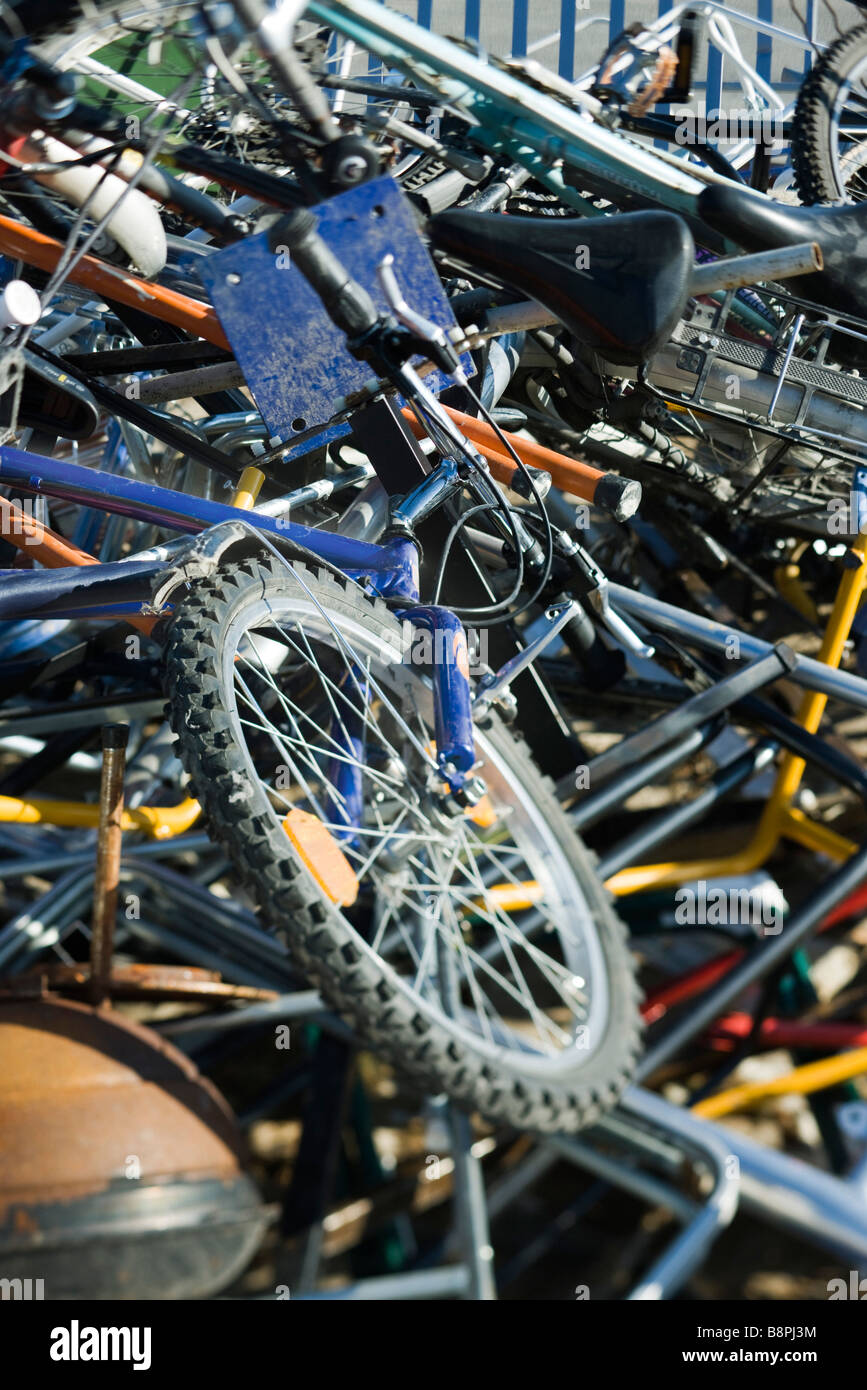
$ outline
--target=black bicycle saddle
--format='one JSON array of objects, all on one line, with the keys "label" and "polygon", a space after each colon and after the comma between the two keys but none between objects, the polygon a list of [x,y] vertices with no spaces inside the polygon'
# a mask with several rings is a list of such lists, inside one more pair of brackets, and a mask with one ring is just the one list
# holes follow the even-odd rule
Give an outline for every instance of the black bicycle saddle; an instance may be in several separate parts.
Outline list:
[{"label": "black bicycle saddle", "polygon": [[427,223],[433,246],[493,274],[546,307],[576,338],[618,364],[635,365],[642,362],[666,341],[685,308],[694,261],[694,243],[688,227],[677,215],[661,211],[635,212],[614,217],[542,219],[456,209],[438,214]]},{"label": "black bicycle saddle", "polygon": [[777,203],[766,196],[736,185],[720,184],[708,187],[698,198],[698,212],[705,223],[751,252],[774,249],[803,242],[817,242],[821,248],[824,264],[823,271],[793,279],[790,283],[792,292],[828,308],[845,311],[857,317],[867,318],[867,206],[862,204],[826,207],[798,207]]}]

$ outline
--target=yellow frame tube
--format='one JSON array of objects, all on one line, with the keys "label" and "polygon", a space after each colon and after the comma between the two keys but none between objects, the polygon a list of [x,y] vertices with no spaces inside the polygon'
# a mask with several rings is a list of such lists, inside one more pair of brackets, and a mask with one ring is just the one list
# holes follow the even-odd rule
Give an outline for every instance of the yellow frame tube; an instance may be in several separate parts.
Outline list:
[{"label": "yellow frame tube", "polygon": [[[741,875],[753,871],[765,864],[784,836],[842,861],[856,849],[852,842],[811,821],[791,803],[801,781],[805,767],[804,759],[787,752],[781,760],[774,786],[752,838],[745,847],[728,855],[691,861],[671,861],[629,867],[608,879],[606,887],[617,896],[714,877]],[[858,564],[843,571],[817,659],[830,666],[839,666],[852,625],[867,584],[867,535],[858,535],[849,552],[857,558]],[[810,733],[817,732],[827,704],[827,695],[809,691],[804,693],[795,718]]]},{"label": "yellow frame tube", "polygon": [[[99,806],[88,803],[50,799],[33,799],[29,800],[0,796],[0,822],[27,823],[44,823],[73,828],[96,828],[99,823]],[[199,802],[189,798],[174,806],[157,806],[123,809],[121,827],[125,831],[142,831],[156,839],[166,839],[185,832],[198,818],[200,811]]]},{"label": "yellow frame tube", "polygon": [[863,1047],[793,1069],[785,1075],[766,1082],[746,1083],[729,1088],[698,1103],[692,1109],[693,1113],[709,1119],[716,1119],[771,1096],[787,1094],[808,1094],[854,1078],[867,1070],[867,1047]]}]

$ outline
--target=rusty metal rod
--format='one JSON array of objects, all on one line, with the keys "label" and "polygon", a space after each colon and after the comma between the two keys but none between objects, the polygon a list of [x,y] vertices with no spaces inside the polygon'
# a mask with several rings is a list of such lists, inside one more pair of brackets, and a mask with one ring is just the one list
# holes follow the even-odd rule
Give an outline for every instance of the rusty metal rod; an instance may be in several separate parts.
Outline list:
[{"label": "rusty metal rod", "polygon": [[814,242],[805,242],[791,246],[730,258],[696,266],[691,277],[690,293],[696,295],[718,290],[736,289],[761,283],[822,271],[824,262],[820,246]]},{"label": "rusty metal rod", "polygon": [[90,957],[91,968],[90,997],[94,1005],[102,1004],[109,996],[122,843],[122,816],[124,804],[125,755],[129,732],[128,726],[121,724],[107,724],[102,727],[102,763]]},{"label": "rusty metal rod", "polygon": [[192,396],[202,395],[245,386],[245,378],[243,370],[236,361],[211,364],[146,380],[140,382],[138,399],[144,404],[153,404],[185,399]]}]

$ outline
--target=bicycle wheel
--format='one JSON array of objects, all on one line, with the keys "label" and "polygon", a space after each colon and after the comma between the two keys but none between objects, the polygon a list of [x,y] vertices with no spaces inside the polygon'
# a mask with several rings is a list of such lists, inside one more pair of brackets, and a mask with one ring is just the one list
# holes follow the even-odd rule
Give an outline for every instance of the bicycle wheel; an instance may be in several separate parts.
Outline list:
[{"label": "bicycle wheel", "polygon": [[867,194],[867,176],[864,171],[863,151],[867,151],[867,25],[861,25],[834,43],[812,70],[801,89],[795,110],[792,158],[796,184],[802,202],[808,204],[863,201]]},{"label": "bicycle wheel", "polygon": [[263,911],[331,1005],[349,1019],[361,1037],[422,1084],[500,1121],[547,1130],[574,1130],[614,1103],[633,1072],[640,1032],[634,974],[624,935],[585,850],[526,751],[496,718],[477,734],[477,753],[487,795],[473,813],[449,810],[432,754],[433,711],[430,683],[407,655],[406,626],[347,580],[274,561],[247,561],[231,574],[196,585],[170,625],[166,654],[167,683],[179,754],[217,836]]},{"label": "bicycle wheel", "polygon": [[[202,50],[200,7],[189,0],[95,0],[73,7],[64,0],[21,0],[0,8],[0,23],[14,36],[27,32],[37,55],[61,69],[76,71],[87,77],[86,97],[108,117],[144,120],[172,98],[179,85],[193,73],[197,78],[173,116],[187,143],[213,154],[223,154],[284,178],[293,176],[282,140],[257,109],[226,85]],[[380,151],[383,171],[388,170],[410,192],[442,176],[447,167],[434,155],[409,144],[381,124],[389,117],[411,120],[414,108],[426,114],[428,105],[371,55],[308,22],[300,24],[305,59],[316,81],[324,84],[336,121],[346,133],[362,128],[368,141]],[[248,44],[234,52],[232,64],[256,97],[284,123],[296,117],[286,93],[277,89],[265,63]],[[383,98],[353,93],[352,84],[361,79]],[[225,198],[217,183],[209,185],[213,196]],[[317,161],[306,146],[304,156]]]},{"label": "bicycle wheel", "polygon": [[[186,140],[263,167],[285,167],[285,157],[279,154],[257,114],[217,76],[203,45],[199,6],[184,0],[164,4],[157,0],[104,0],[72,6],[59,0],[31,0],[1,8],[5,29],[15,35],[20,25],[29,36],[34,53],[61,70],[77,72],[86,79],[85,98],[99,107],[107,123],[112,119],[130,126],[134,119],[141,123],[156,114],[175,125]],[[243,77],[268,103],[274,98],[265,63],[248,47],[242,47],[235,56]]]}]

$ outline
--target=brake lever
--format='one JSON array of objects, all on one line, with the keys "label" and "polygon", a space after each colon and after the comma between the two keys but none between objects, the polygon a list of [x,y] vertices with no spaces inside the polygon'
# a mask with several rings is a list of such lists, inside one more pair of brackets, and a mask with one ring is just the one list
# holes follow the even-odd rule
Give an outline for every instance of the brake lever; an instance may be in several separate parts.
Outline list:
[{"label": "brake lever", "polygon": [[486,713],[492,704],[498,702],[514,707],[515,699],[510,689],[512,683],[526,668],[530,666],[568,622],[580,612],[580,605],[575,599],[551,605],[545,612],[544,616],[547,626],[540,634],[495,672],[487,673],[480,678],[477,692],[473,700],[473,713],[475,720]]},{"label": "brake lever", "polygon": [[584,547],[565,531],[559,531],[556,538],[558,547],[582,577],[587,589],[585,596],[601,622],[620,645],[636,657],[651,659],[655,653],[655,649],[646,643],[611,606],[610,602],[608,578]]},{"label": "brake lever", "polygon": [[655,655],[655,648],[644,642],[623,618],[610,605],[607,577],[604,577],[601,586],[589,594],[589,601],[598,614],[600,620],[615,639],[629,652],[639,658],[650,659]]},{"label": "brake lever", "polygon": [[460,358],[444,329],[411,308],[404,296],[393,270],[394,256],[388,253],[378,264],[376,274],[382,292],[393,316],[418,342],[438,365],[460,385],[467,385],[467,379],[460,362]]}]

